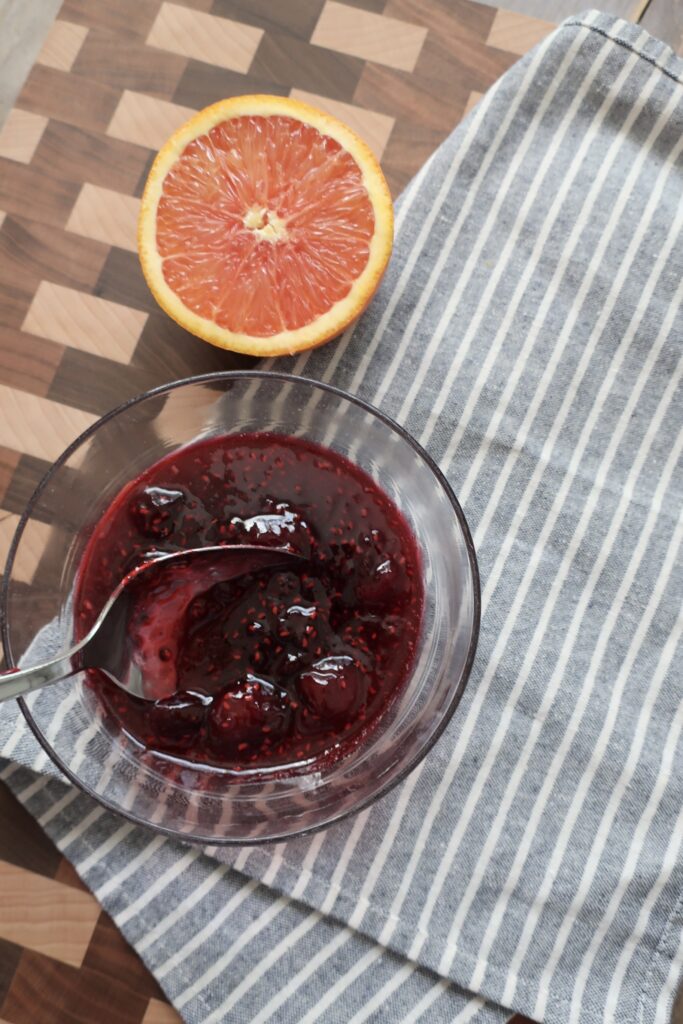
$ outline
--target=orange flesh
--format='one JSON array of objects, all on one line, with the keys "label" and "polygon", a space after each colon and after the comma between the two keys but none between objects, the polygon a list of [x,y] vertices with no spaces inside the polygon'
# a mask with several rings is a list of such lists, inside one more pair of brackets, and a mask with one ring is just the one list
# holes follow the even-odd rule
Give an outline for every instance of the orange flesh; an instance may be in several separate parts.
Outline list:
[{"label": "orange flesh", "polygon": [[375,225],[373,209],[357,163],[336,141],[297,119],[281,116],[241,116],[217,125],[191,142],[167,174],[158,207],[156,233],[165,281],[189,309],[228,330],[263,337],[306,326],[347,296],[353,283],[366,266]]}]

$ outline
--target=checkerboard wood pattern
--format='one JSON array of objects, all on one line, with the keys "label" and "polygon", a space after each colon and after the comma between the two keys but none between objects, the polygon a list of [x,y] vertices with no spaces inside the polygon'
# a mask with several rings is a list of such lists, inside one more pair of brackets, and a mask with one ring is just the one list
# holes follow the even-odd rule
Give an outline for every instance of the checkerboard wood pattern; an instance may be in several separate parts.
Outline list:
[{"label": "checkerboard wood pattern", "polygon": [[[251,365],[247,358],[217,351],[186,334],[157,308],[139,272],[135,248],[135,228],[139,198],[155,148],[195,110],[223,96],[255,91],[293,95],[327,108],[349,122],[373,146],[396,194],[495,79],[552,27],[548,24],[464,0],[293,0],[281,5],[267,0],[116,0],[67,0],[0,135],[0,559],[4,557],[26,497],[54,457],[99,415],[140,390],[189,374]],[[42,540],[38,530],[21,577],[30,583]]]},{"label": "checkerboard wood pattern", "polygon": [[[66,0],[0,136],[0,567],[26,500],[50,463],[73,438],[108,409],[140,391],[184,375],[252,365],[249,359],[215,350],[184,332],[156,308],[139,271],[134,244],[138,203],[155,148],[194,111],[222,97],[256,91],[296,96],[327,109],[352,125],[378,155],[395,195],[504,70],[553,28],[549,24],[465,0],[189,0]],[[6,790],[0,788],[0,1024],[170,1024],[178,1019],[156,984],[55,848]],[[36,522],[18,576],[29,584],[49,533]]]}]

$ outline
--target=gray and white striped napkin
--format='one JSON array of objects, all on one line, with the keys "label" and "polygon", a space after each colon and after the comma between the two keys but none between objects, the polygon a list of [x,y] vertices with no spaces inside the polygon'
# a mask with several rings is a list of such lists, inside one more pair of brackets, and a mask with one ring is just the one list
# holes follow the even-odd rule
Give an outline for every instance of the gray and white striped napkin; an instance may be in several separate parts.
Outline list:
[{"label": "gray and white striped napkin", "polygon": [[464,701],[436,748],[399,789],[354,819],[308,839],[241,851],[190,850],[116,819],[44,772],[48,765],[16,718],[6,709],[0,717],[0,752],[13,759],[2,775],[65,852],[145,959],[188,1022],[490,1022],[506,1020],[505,1005],[547,1022],[667,1022],[683,968],[683,677],[681,669],[683,405],[680,380],[683,278],[683,61],[636,26],[593,12],[569,20],[502,78],[413,181],[398,206],[396,251],[383,286],[355,331],[288,367],[356,392],[398,418],[436,457],[462,501],[475,536],[484,586],[480,648]]}]

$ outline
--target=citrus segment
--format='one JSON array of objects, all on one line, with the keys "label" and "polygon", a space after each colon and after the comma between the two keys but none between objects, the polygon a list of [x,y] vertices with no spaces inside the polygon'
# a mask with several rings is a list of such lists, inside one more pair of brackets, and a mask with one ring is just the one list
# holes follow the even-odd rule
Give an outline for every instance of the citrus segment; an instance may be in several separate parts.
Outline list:
[{"label": "citrus segment", "polygon": [[139,241],[142,267],[153,294],[167,312],[187,328],[216,345],[259,355],[274,355],[309,348],[342,331],[362,311],[377,287],[391,250],[393,218],[390,195],[378,164],[366,146],[342,123],[300,102],[276,97],[241,97],[221,102],[201,112],[171,138],[155,160],[143,197]]}]

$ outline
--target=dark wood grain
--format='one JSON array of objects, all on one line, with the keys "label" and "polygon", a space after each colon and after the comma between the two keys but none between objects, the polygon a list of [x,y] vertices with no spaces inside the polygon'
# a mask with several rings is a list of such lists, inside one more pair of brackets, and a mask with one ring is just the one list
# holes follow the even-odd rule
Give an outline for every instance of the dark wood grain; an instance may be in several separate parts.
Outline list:
[{"label": "dark wood grain", "polygon": [[105,974],[87,967],[76,968],[24,948],[3,1003],[0,1007],[0,1016],[13,1024],[89,1024],[104,1019],[107,1024],[140,1024],[148,1004],[148,999]]},{"label": "dark wood grain", "polygon": [[13,328],[0,325],[0,380],[4,385],[32,393],[43,397],[47,395],[56,371],[64,352],[64,346],[26,333]]},{"label": "dark wood grain", "polygon": [[[324,6],[324,0],[289,0],[285,3],[275,3],[271,0],[214,0],[211,10],[213,14],[230,18],[239,22],[262,28],[268,33],[279,32],[304,40],[309,40]],[[378,0],[383,4],[385,0]]]},{"label": "dark wood grain", "polygon": [[24,165],[0,156],[0,209],[7,213],[28,217],[45,224],[64,226],[78,194],[82,183],[77,180],[76,172],[72,169],[75,180],[62,179],[55,173],[46,173],[45,169],[32,165]]},{"label": "dark wood grain", "polygon": [[476,49],[488,48],[486,41],[496,17],[497,7],[472,0],[432,0],[428,3],[423,3],[419,0],[386,0],[384,13],[399,18],[416,22],[428,28],[433,36],[437,36],[447,47],[464,38],[469,38]]},{"label": "dark wood grain", "polygon": [[119,42],[119,35],[111,29],[91,28],[72,68],[72,75],[82,75],[96,82],[117,90],[119,94],[125,88],[164,98],[171,99],[187,64],[187,58],[145,45],[142,40],[130,39],[120,53],[117,62],[111,62],[110,56]]},{"label": "dark wood grain", "polygon": [[148,1000],[152,997],[163,1001],[164,995],[159,985],[136,954],[131,949],[109,916],[103,913],[98,921],[82,965],[105,977],[118,988],[123,987]]},{"label": "dark wood grain", "polygon": [[144,312],[152,312],[159,309],[147,286],[141,271],[137,254],[113,246],[108,254],[93,290],[95,295]]},{"label": "dark wood grain", "polygon": [[130,194],[135,187],[146,164],[149,155],[148,150],[140,146],[51,119],[38,146],[31,166],[45,179],[57,178],[65,181],[81,183],[85,181],[116,191]]},{"label": "dark wood grain", "polygon": [[[516,60],[515,55],[491,47],[485,42],[494,21],[495,9],[464,0],[455,0],[455,11],[451,0],[434,0],[428,5],[422,5],[416,0],[388,0],[387,11],[398,17],[413,20],[430,29],[413,74],[415,80],[432,86],[429,91],[432,101],[420,105],[420,109],[434,116],[434,101],[440,104],[449,102],[449,97],[463,90],[485,92]],[[435,88],[436,82],[444,82],[446,75],[452,84],[447,91]],[[442,115],[441,124],[446,123]]]},{"label": "dark wood grain", "polygon": [[224,370],[247,369],[255,365],[256,359],[236,353],[225,352],[213,346],[207,345],[158,312],[150,314],[133,357],[134,364],[148,372],[160,383],[198,373],[209,373]]},{"label": "dark wood grain", "polygon": [[343,0],[348,6],[352,6],[362,10],[367,10],[376,13],[383,13],[385,8],[385,0]]},{"label": "dark wood grain", "polygon": [[350,102],[364,67],[364,62],[357,58],[315,46],[282,32],[271,32],[264,36],[257,50],[249,73],[288,88],[297,88],[334,99]]},{"label": "dark wood grain", "polygon": [[4,508],[4,502],[5,496],[10,485],[20,459],[19,453],[0,446],[0,506]]},{"label": "dark wood grain", "polygon": [[63,857],[61,857],[59,865],[54,876],[55,880],[61,883],[86,892],[87,888],[78,875],[70,862]]},{"label": "dark wood grain", "polygon": [[134,364],[125,365],[115,361],[67,347],[50,384],[48,397],[57,402],[99,415],[103,410],[112,408],[143,391],[167,382],[169,378],[169,370],[160,365],[156,371]]},{"label": "dark wood grain", "polygon": [[[142,196],[149,172],[156,156],[156,152],[152,150],[148,153],[141,173],[132,194],[135,198],[141,198]],[[181,102],[177,99],[176,97],[176,102]]]},{"label": "dark wood grain", "polygon": [[103,4],[89,0],[63,0],[59,18],[89,27],[113,29],[122,40],[132,36],[143,39],[148,35],[159,9],[161,0],[118,0],[114,3]]},{"label": "dark wood grain", "polygon": [[8,511],[20,515],[24,510],[35,489],[50,467],[51,462],[23,453],[18,455],[17,465],[11,480],[7,485],[3,499],[3,508]]},{"label": "dark wood grain", "polygon": [[12,329],[18,329],[22,326],[39,282],[38,278],[30,274],[22,274],[19,265],[8,261],[3,261],[0,265],[0,324]]},{"label": "dark wood grain", "polygon": [[23,109],[42,114],[56,120],[88,130],[104,132],[110,121],[120,97],[120,92],[98,81],[89,81],[85,91],[82,79],[62,70],[36,64],[31,71],[18,98],[18,104]]},{"label": "dark wood grain", "polygon": [[672,1020],[672,1024],[683,1024],[683,984],[677,994],[673,1011]]},{"label": "dark wood grain", "polygon": [[31,815],[15,799],[4,785],[0,783],[0,819],[2,826],[0,833],[0,858],[5,861],[47,877],[54,877],[62,859],[58,850],[47,838],[44,832]]},{"label": "dark wood grain", "polygon": [[181,105],[199,109],[220,99],[244,94],[246,92],[258,94],[287,95],[290,87],[285,84],[277,84],[269,76],[258,77],[253,74],[245,75],[202,62],[194,59],[190,59],[179,81],[173,97],[174,101]]},{"label": "dark wood grain", "polygon": [[20,280],[47,280],[75,289],[93,291],[109,253],[109,246],[102,242],[84,238],[54,225],[48,225],[17,215],[5,217],[0,234],[0,265],[12,264]]},{"label": "dark wood grain", "polygon": [[16,944],[0,939],[0,1006],[2,1006],[10,987],[22,953],[22,948]]}]

